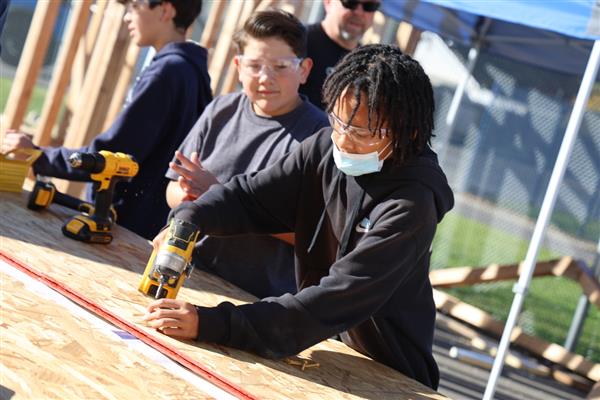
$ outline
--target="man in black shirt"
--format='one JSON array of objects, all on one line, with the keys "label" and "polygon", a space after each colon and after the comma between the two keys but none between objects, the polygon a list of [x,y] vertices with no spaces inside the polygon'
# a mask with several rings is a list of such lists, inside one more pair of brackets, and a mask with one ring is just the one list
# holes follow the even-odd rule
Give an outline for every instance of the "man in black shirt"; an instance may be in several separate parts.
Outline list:
[{"label": "man in black shirt", "polygon": [[323,21],[308,26],[308,56],[314,61],[313,68],[306,83],[300,87],[299,91],[307,96],[312,104],[324,109],[321,94],[323,83],[335,65],[341,58],[359,45],[359,41],[363,35],[373,23],[374,12],[380,7],[380,1],[336,0],[323,0],[326,16]]}]

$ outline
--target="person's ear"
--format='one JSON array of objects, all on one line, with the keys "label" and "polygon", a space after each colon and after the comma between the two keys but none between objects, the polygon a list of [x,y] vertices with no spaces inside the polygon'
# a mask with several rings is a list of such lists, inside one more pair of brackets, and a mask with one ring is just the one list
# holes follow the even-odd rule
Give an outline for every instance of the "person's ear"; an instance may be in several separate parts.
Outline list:
[{"label": "person's ear", "polygon": [[238,75],[238,80],[241,84],[242,80],[241,75],[241,69],[239,56],[235,55],[233,59],[233,62],[236,68]]},{"label": "person's ear", "polygon": [[161,15],[161,21],[173,21],[176,16],[177,12],[173,5],[169,2],[164,2],[160,4],[164,7],[162,9],[163,11]]},{"label": "person's ear", "polygon": [[300,80],[301,84],[307,83],[306,82],[308,77],[313,66],[313,61],[311,58],[307,57],[302,60],[299,70],[300,74]]}]

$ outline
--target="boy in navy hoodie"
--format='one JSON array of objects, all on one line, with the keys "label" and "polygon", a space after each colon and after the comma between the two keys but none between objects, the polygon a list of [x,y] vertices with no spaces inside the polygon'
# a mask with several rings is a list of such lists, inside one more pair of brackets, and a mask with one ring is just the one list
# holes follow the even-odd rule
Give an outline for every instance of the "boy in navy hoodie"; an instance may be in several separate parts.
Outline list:
[{"label": "boy in navy hoodie", "polygon": [[[201,12],[202,0],[122,0],[129,7],[124,19],[133,41],[139,46],[152,46],[156,51],[154,58],[138,78],[121,113],[109,129],[99,135],[87,146],[77,149],[69,149],[62,147],[44,147],[42,156],[32,165],[35,173],[69,180],[90,181],[89,174],[72,168],[67,161],[70,155],[77,151],[90,152],[104,150],[124,152],[133,155],[140,165],[140,172],[128,183],[119,183],[116,188],[113,202],[117,212],[117,223],[146,238],[152,238],[164,225],[169,209],[164,196],[168,181],[163,175],[173,154],[212,98],[207,67],[207,50],[192,42],[186,42],[185,32]],[[7,132],[2,144],[2,153],[16,148],[33,147],[31,139],[26,135],[16,132]],[[93,194],[90,184],[88,200]]]},{"label": "boy in navy hoodie", "polygon": [[[172,217],[198,224],[201,233],[220,236],[244,233],[262,233],[295,232],[296,276],[300,291],[237,306],[225,301],[215,307],[194,306],[181,300],[163,299],[150,303],[145,320],[166,335],[230,346],[273,358],[290,356],[336,334],[350,347],[435,389],[439,379],[438,369],[432,354],[435,308],[429,277],[430,248],[437,225],[453,205],[453,194],[429,144],[433,127],[433,92],[429,79],[419,64],[396,47],[388,45],[370,45],[356,49],[343,58],[325,82],[323,96],[332,127],[323,129],[271,167],[251,175],[239,175],[224,185],[214,185],[202,196],[193,202],[186,202],[173,210]],[[153,242],[158,246],[165,236],[162,231]]]}]

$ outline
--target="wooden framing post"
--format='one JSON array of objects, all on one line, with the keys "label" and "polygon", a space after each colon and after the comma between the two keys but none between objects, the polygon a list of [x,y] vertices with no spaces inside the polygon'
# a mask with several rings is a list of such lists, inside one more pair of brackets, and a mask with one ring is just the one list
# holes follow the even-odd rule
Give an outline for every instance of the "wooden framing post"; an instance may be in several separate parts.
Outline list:
[{"label": "wooden framing post", "polygon": [[413,55],[415,51],[421,36],[421,32],[420,30],[405,22],[400,22],[397,33],[396,38],[399,46],[402,51],[406,54]]},{"label": "wooden framing post", "polygon": [[58,1],[41,1],[37,3],[25,44],[7,102],[4,113],[3,127],[10,129],[19,129],[24,119],[28,104],[31,98],[32,92],[47,51],[61,3]]},{"label": "wooden framing post", "polygon": [[[101,133],[114,89],[121,69],[129,42],[129,36],[123,21],[125,8],[115,1],[110,1],[104,14],[99,34],[102,39],[97,41],[91,56],[89,66],[86,72],[81,93],[77,101],[78,107],[74,109],[72,121],[64,142],[64,146],[70,148],[77,148],[89,143],[97,134]],[[79,195],[83,186],[79,183],[67,182],[57,182],[57,189],[75,196]]]},{"label": "wooden framing post", "polygon": [[78,47],[80,40],[87,25],[89,14],[89,9],[93,0],[81,0],[74,2],[70,22],[66,32],[64,41],[54,68],[55,72],[52,77],[42,111],[42,116],[34,137],[34,141],[37,145],[46,146],[50,144],[51,133],[58,117],[58,115],[70,77],[71,69]]},{"label": "wooden framing post", "polygon": [[212,49],[214,46],[215,38],[219,30],[221,20],[225,9],[227,5],[227,2],[223,1],[212,2],[210,13],[208,17],[201,36],[200,42],[201,46],[202,46],[209,50],[209,63],[212,55]]},{"label": "wooden framing post", "polygon": [[374,16],[373,22],[372,26],[368,29],[363,38],[363,43],[366,44],[380,43],[382,38],[385,27],[386,22],[386,18],[382,12],[377,11]]},{"label": "wooden framing post", "polygon": [[[296,17],[300,18],[304,5],[304,0],[281,0],[277,8],[283,9],[283,10],[295,15]],[[275,1],[270,1],[271,4],[265,5],[261,4],[260,7],[265,8],[272,7]]]},{"label": "wooden framing post", "polygon": [[[223,75],[224,76],[220,91],[220,94],[229,93],[234,91],[237,85],[238,77],[236,69],[231,61],[234,55],[234,50],[231,43],[233,41],[229,40],[229,50],[227,54],[228,66]],[[235,25],[235,29],[236,31],[242,28],[246,20],[251,16],[255,9],[261,6],[261,0],[244,1],[242,10],[238,17],[237,23]]]},{"label": "wooden framing post", "polygon": [[[443,287],[453,287],[483,283],[517,279],[522,268],[522,264],[499,265],[493,264],[485,268],[462,267],[434,270],[429,273],[431,282],[434,287],[434,299],[438,310],[470,324],[478,328],[491,333],[500,338],[503,332],[503,324],[497,321],[488,314],[477,308],[461,301],[436,289]],[[515,328],[510,339],[515,345],[520,346],[537,355],[560,365],[580,375],[595,381],[600,380],[600,364],[593,364],[580,355],[572,353],[563,347],[526,334],[519,328]],[[535,276],[553,276],[569,278],[578,283],[590,302],[600,309],[600,284],[586,265],[568,256],[558,259],[536,263]]]},{"label": "wooden framing post", "polygon": [[127,51],[122,69],[112,97],[102,129],[103,132],[111,126],[121,110],[130,85],[140,51],[140,47],[134,43],[130,41]]},{"label": "wooden framing post", "polygon": [[85,75],[93,49],[97,39],[105,11],[109,1],[97,1],[94,5],[93,12],[87,30],[81,39],[72,70],[71,83],[69,93],[70,98],[69,105],[73,108],[76,103],[75,99],[79,98],[83,85]]},{"label": "wooden framing post", "polygon": [[232,38],[235,33],[238,21],[244,7],[244,2],[236,1],[229,3],[221,31],[219,35],[219,39],[215,46],[211,61],[209,65],[209,74],[211,78],[211,88],[214,95],[220,94],[219,90],[221,78],[228,67],[228,64],[231,60],[231,46]]},{"label": "wooden framing post", "polygon": [[99,34],[102,38],[94,48],[85,77],[80,95],[76,102],[79,106],[75,109],[72,122],[65,139],[64,146],[75,148],[85,145],[101,130],[108,107],[110,97],[119,74],[113,74],[119,69],[128,40],[128,35],[122,24],[122,18],[124,14],[124,7],[112,1],[107,7]]}]

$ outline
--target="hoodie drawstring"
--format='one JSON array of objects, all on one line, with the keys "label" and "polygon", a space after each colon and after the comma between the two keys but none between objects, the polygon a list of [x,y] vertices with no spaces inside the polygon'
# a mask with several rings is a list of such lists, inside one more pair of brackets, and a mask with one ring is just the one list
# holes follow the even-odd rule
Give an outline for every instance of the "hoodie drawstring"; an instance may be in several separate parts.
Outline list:
[{"label": "hoodie drawstring", "polygon": [[359,201],[355,203],[352,212],[343,232],[339,252],[339,258],[343,257],[346,253],[351,233],[352,233],[356,218],[358,214],[362,207],[363,202],[365,197],[366,190],[363,188],[361,188],[361,192],[359,197]]},{"label": "hoodie drawstring", "polygon": [[316,242],[316,240],[321,229],[327,212],[327,208],[330,203],[332,198],[333,198],[333,194],[342,176],[342,173],[338,173],[338,175],[334,183],[329,191],[325,205],[322,212],[311,242],[307,250],[307,253],[310,253]]}]

